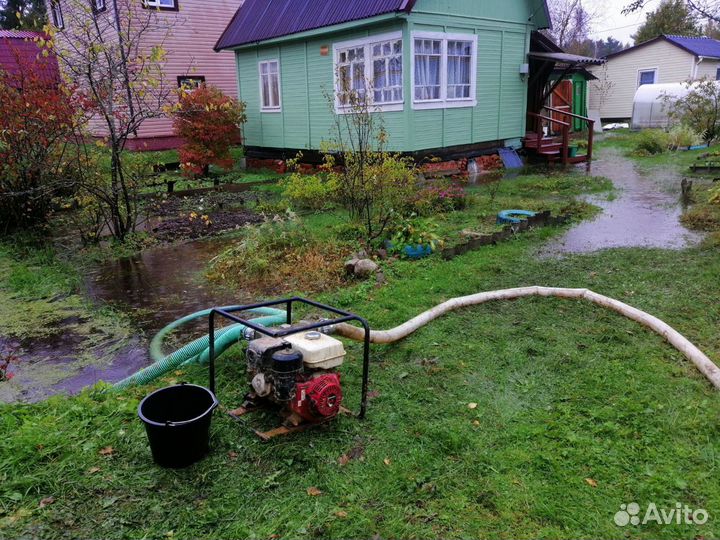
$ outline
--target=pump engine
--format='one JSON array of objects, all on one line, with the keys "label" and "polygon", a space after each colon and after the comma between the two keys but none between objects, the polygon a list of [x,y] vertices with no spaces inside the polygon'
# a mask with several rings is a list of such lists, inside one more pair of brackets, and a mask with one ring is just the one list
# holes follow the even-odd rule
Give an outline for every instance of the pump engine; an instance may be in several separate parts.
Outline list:
[{"label": "pump engine", "polygon": [[246,353],[247,369],[251,390],[246,397],[246,408],[257,407],[262,400],[269,401],[280,406],[286,424],[296,426],[304,422],[319,423],[335,417],[340,410],[343,396],[338,368],[344,363],[345,352],[342,342],[321,332],[311,331],[288,335],[284,338],[264,337],[250,341]]}]

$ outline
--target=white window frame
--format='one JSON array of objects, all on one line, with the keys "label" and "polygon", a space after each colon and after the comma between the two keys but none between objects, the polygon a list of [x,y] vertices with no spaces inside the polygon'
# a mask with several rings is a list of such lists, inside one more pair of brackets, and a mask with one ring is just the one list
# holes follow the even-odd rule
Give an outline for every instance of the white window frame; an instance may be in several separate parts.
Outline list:
[{"label": "white window frame", "polygon": [[[145,7],[149,8],[162,9],[173,10],[177,9],[177,4],[178,0],[143,0]],[[163,1],[169,1],[171,5],[163,4]]]},{"label": "white window frame", "polygon": [[[338,71],[339,55],[342,50],[361,47],[365,48],[364,59],[365,80],[370,82],[371,86],[366,91],[370,112],[385,112],[402,111],[404,107],[406,89],[405,84],[406,76],[405,45],[401,31],[374,35],[359,39],[333,43],[333,71],[335,112],[339,114],[353,113],[353,107],[341,103],[339,99],[340,93]],[[402,48],[400,55],[402,59],[402,100],[379,103],[374,103],[373,69],[372,45],[382,42],[401,40]]]},{"label": "white window frame", "polygon": [[106,5],[106,0],[91,0],[92,2],[93,12],[97,13],[105,11],[107,6]]},{"label": "white window frame", "polygon": [[53,25],[57,28],[61,30],[65,28],[64,17],[60,0],[50,0],[50,6],[51,14]]},{"label": "white window frame", "polygon": [[[282,113],[282,95],[281,72],[279,58],[269,58],[258,62],[259,87],[260,105],[260,111],[264,113]],[[277,106],[270,106],[266,107],[263,105],[264,101],[263,96],[263,79],[262,66],[274,63],[277,65],[278,93],[278,102]]]},{"label": "white window frame", "polygon": [[638,69],[637,74],[637,84],[636,88],[639,88],[641,85],[641,75],[644,73],[653,72],[654,74],[653,83],[649,84],[657,84],[659,73],[659,67],[654,67],[652,68],[642,68]]},{"label": "white window frame", "polygon": [[[476,34],[445,33],[437,32],[412,32],[411,37],[411,63],[410,68],[411,78],[412,108],[417,110],[430,109],[473,107],[477,106],[477,78],[478,38]],[[419,100],[415,98],[415,39],[440,40],[441,44],[440,89],[440,99],[426,100]],[[472,43],[470,74],[470,98],[447,98],[448,79],[447,68],[448,60],[447,47],[448,41],[466,41]]]}]

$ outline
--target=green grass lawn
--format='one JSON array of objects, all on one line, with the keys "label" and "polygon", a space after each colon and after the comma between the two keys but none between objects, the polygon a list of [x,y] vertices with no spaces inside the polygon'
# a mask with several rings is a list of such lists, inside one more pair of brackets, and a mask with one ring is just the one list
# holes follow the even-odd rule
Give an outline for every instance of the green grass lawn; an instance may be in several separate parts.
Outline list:
[{"label": "green grass lawn", "polygon": [[[396,346],[374,346],[371,385],[374,396],[365,422],[345,417],[327,428],[262,444],[246,429],[218,413],[212,428],[213,452],[206,460],[184,471],[166,471],[153,466],[135,407],[150,387],[119,394],[89,391],[77,398],[54,398],[44,404],[4,406],[0,427],[0,500],[4,538],[32,534],[43,537],[161,537],[173,530],[176,537],[365,537],[379,534],[384,537],[623,537],[611,519],[621,504],[634,501],[671,507],[677,500],[716,512],[720,505],[717,477],[720,404],[716,392],[680,354],[638,325],[588,304],[551,299],[532,299],[467,309],[439,320]],[[509,243],[444,262],[399,263],[385,288],[356,287],[324,299],[367,316],[375,329],[393,325],[446,298],[477,291],[531,284],[587,287],[631,303],[669,321],[714,358],[720,357],[718,276],[720,261],[716,250],[687,250],[673,255],[657,250],[616,250],[605,254],[539,261],[531,256],[537,241],[551,232],[547,229]],[[219,363],[220,399],[235,405],[241,394],[242,366],[239,355],[228,355]],[[632,528],[633,537],[668,538],[718,535],[712,519],[705,527],[651,526]],[[360,346],[349,344],[350,360],[343,370],[349,404],[354,404],[359,387]],[[201,368],[173,377],[205,384],[207,374]],[[364,456],[341,467],[337,458],[361,446]],[[308,487],[317,487],[323,495],[308,497]],[[53,496],[54,503],[40,508],[40,500]],[[109,445],[112,455],[100,454]]]},{"label": "green grass lawn", "polygon": [[[0,537],[212,538],[480,538],[713,538],[720,536],[719,431],[720,404],[716,391],[681,354],[638,324],[590,304],[556,299],[528,299],[464,309],[431,323],[399,344],[372,347],[371,400],[366,421],[343,417],[326,427],[262,444],[247,428],[251,425],[270,427],[271,419],[261,416],[241,425],[217,412],[212,427],[212,452],[205,460],[183,471],[162,470],[152,464],[143,428],[136,415],[138,401],[151,390],[181,379],[206,384],[207,372],[200,367],[176,373],[152,386],[117,394],[95,387],[74,398],[56,397],[39,404],[0,406]],[[711,244],[681,251],[623,249],[552,259],[535,257],[539,245],[562,231],[546,227],[445,262],[437,256],[420,261],[383,263],[388,283],[379,288],[369,281],[322,295],[319,299],[364,315],[376,329],[394,326],[448,298],[480,291],[527,285],[587,287],[644,309],[670,323],[714,359],[720,358],[720,252]],[[577,193],[607,190],[607,181],[560,175],[550,177],[528,176],[502,184],[491,204],[565,207]],[[673,509],[676,501],[710,512],[705,526],[652,524],[620,528],[612,521],[621,504],[636,503]],[[242,352],[235,349],[218,361],[219,397],[228,406],[237,405],[245,389]],[[472,209],[437,219],[446,234],[491,220],[489,189],[478,187]],[[361,346],[347,341],[348,359],[342,370],[348,406],[356,408],[359,393]],[[338,216],[317,214],[304,217],[308,227],[326,234]]]}]

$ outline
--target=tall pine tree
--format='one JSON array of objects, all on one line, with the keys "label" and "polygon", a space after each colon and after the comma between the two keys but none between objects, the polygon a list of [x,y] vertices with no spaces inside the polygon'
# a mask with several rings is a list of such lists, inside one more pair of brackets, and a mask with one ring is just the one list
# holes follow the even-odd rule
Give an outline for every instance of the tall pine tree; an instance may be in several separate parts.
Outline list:
[{"label": "tall pine tree", "polygon": [[636,45],[654,38],[662,34],[670,34],[688,36],[698,36],[702,35],[702,28],[684,0],[663,0],[656,10],[646,15],[646,20],[639,28],[636,34],[632,36]]},{"label": "tall pine tree", "polygon": [[0,0],[0,29],[25,29],[40,30],[47,23],[47,15],[45,5],[45,0]]}]

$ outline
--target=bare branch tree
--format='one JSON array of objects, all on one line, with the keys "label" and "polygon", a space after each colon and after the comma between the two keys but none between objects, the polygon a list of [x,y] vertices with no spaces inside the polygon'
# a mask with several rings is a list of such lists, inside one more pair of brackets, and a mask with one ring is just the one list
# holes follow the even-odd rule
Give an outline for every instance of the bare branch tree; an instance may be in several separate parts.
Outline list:
[{"label": "bare branch tree", "polygon": [[553,27],[548,33],[559,46],[564,49],[570,49],[587,41],[592,26],[599,16],[597,8],[588,9],[581,0],[549,0],[549,6]]},{"label": "bare branch tree", "polygon": [[138,184],[137,175],[125,164],[124,152],[128,139],[136,134],[146,120],[163,116],[165,108],[174,94],[174,85],[167,84],[163,71],[165,55],[164,44],[171,32],[172,24],[155,10],[146,8],[137,0],[108,0],[106,12],[94,12],[94,3],[87,0],[62,0],[61,5],[65,28],[60,31],[47,27],[53,35],[53,46],[65,75],[86,94],[92,105],[95,123],[100,125],[110,153],[110,183],[106,186],[93,185],[93,190],[107,208],[107,224],[114,237],[121,240],[135,230],[138,214],[135,192]]},{"label": "bare branch tree", "polygon": [[[686,0],[686,4],[691,11],[694,12],[702,18],[716,23],[720,22],[720,0]],[[640,10],[650,3],[651,0],[635,0],[630,3],[622,10],[622,14],[626,15]]]}]

